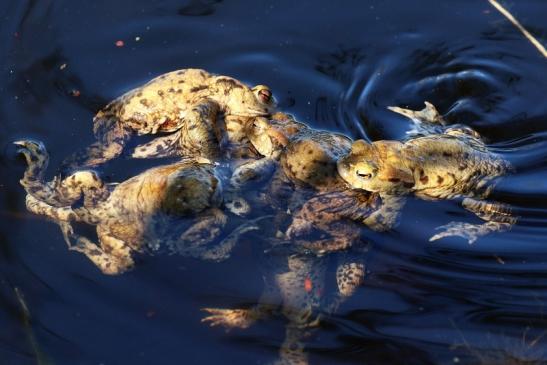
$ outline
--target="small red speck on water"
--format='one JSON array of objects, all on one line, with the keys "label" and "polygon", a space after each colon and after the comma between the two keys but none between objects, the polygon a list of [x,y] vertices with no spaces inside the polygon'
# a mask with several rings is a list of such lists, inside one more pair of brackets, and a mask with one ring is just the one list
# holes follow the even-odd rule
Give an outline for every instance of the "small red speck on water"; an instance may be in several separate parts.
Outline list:
[{"label": "small red speck on water", "polygon": [[118,40],[115,42],[115,46],[118,47],[122,47],[124,46],[124,42],[122,40]]},{"label": "small red speck on water", "polygon": [[14,35],[14,37],[18,38],[19,37],[19,33],[17,32],[15,32]]},{"label": "small red speck on water", "polygon": [[310,292],[311,291],[313,287],[312,282],[310,278],[306,278],[304,282],[304,288],[306,292]]},{"label": "small red speck on water", "polygon": [[81,94],[81,92],[79,90],[75,89],[71,91],[70,94],[75,97],[79,97]]}]

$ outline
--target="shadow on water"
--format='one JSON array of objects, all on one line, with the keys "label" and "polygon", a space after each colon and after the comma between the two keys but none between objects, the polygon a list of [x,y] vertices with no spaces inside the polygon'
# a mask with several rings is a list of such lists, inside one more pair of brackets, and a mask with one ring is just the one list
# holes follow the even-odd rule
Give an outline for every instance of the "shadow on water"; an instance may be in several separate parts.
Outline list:
[{"label": "shadow on water", "polygon": [[[229,260],[216,264],[177,256],[143,257],[136,269],[118,277],[104,276],[82,256],[67,250],[57,226],[27,213],[19,181],[25,164],[15,156],[10,142],[27,136],[44,141],[51,153],[49,179],[66,156],[92,142],[91,118],[107,101],[161,73],[180,68],[197,67],[235,77],[249,83],[270,85],[282,109],[310,125],[368,140],[403,139],[410,127],[407,120],[385,109],[391,105],[420,109],[426,99],[435,104],[451,123],[465,123],[480,132],[491,148],[511,162],[516,171],[499,182],[491,198],[512,205],[520,220],[511,231],[482,237],[472,247],[459,238],[447,238],[432,244],[427,242],[436,227],[456,219],[473,222],[477,219],[452,201],[432,202],[410,199],[403,211],[400,226],[386,233],[364,232],[365,239],[375,243],[367,253],[353,253],[367,264],[365,282],[331,314],[315,302],[313,312],[324,314],[321,324],[303,335],[305,352],[312,364],[362,363],[373,364],[516,364],[519,358],[529,364],[546,363],[547,250],[545,246],[547,203],[547,146],[546,63],[520,34],[484,2],[469,3],[428,1],[416,7],[398,0],[347,3],[343,6],[327,1],[240,3],[210,0],[166,1],[75,2],[65,1],[22,1],[3,5],[1,39],[0,132],[0,363],[10,364],[40,364],[36,349],[53,364],[239,363],[265,363],[276,360],[286,338],[287,317],[280,306],[271,319],[258,321],[246,330],[235,329],[227,333],[199,322],[205,315],[201,308],[252,308],[260,303],[264,286],[291,256],[281,256],[269,263],[260,245],[248,237],[237,244]],[[511,10],[545,44],[545,4],[540,1],[514,5]],[[107,165],[101,173],[109,181],[122,181],[159,162],[122,159]],[[328,255],[311,259],[332,294],[338,257]],[[26,319],[14,288],[20,291],[31,315]]]}]

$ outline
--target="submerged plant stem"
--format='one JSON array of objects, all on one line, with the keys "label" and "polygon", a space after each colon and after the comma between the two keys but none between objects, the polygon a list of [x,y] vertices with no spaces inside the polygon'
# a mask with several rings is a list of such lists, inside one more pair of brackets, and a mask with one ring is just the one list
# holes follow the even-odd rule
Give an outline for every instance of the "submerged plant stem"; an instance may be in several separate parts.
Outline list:
[{"label": "submerged plant stem", "polygon": [[23,323],[29,341],[35,356],[38,365],[54,365],[46,356],[41,350],[35,337],[32,330],[31,323],[31,319],[30,312],[22,294],[19,288],[15,287],[14,291],[22,311]]},{"label": "submerged plant stem", "polygon": [[521,31],[524,35],[540,52],[547,59],[547,51],[543,45],[531,34],[515,19],[511,13],[495,0],[487,0],[513,24]]}]

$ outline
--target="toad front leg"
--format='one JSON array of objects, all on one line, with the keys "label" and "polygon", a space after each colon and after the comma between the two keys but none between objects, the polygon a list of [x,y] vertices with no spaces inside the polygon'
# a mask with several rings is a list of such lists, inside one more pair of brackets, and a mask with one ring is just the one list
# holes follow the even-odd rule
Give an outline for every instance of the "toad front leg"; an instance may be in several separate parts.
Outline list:
[{"label": "toad front leg", "polygon": [[183,117],[185,122],[181,129],[181,136],[179,148],[182,156],[199,156],[210,159],[218,158],[220,153],[220,142],[225,138],[221,134],[222,129],[217,126],[217,115],[220,110],[219,105],[212,101],[207,102],[197,105],[188,113]]},{"label": "toad front leg", "polygon": [[136,147],[132,155],[135,158],[156,158],[177,156],[192,157],[202,157],[210,159],[214,159],[218,157],[220,153],[220,145],[224,138],[224,129],[220,120],[217,120],[217,115],[220,110],[218,104],[212,101],[207,101],[193,107],[188,111],[179,113],[180,120],[171,122],[181,126],[178,130],[173,133],[163,137],[156,138],[148,143]]},{"label": "toad front leg", "polygon": [[71,236],[76,241],[68,249],[85,254],[105,275],[117,275],[125,272],[133,268],[134,264],[131,254],[132,252],[130,246],[125,242],[112,236],[106,231],[98,227],[97,232],[101,245],[99,246],[85,237],[78,235]]},{"label": "toad front leg", "polygon": [[110,193],[107,187],[95,171],[87,170],[83,170],[74,173],[61,181],[60,183],[54,182],[59,200],[66,204],[73,204],[83,198],[84,200],[84,206],[95,206],[98,202],[106,200]]},{"label": "toad front leg", "polygon": [[85,149],[77,152],[68,158],[64,160],[61,167],[62,171],[69,171],[75,168],[86,166],[97,166],[117,157],[121,154],[125,145],[130,138],[134,131],[122,122],[117,115],[111,112],[99,112],[94,119],[94,132],[98,141],[92,144]]},{"label": "toad front leg", "polygon": [[69,206],[75,203],[83,197],[85,198],[85,203],[93,203],[108,196],[108,190],[95,171],[88,170],[78,171],[64,179],[56,177],[50,182],[44,182],[43,177],[49,161],[49,156],[44,146],[41,142],[29,140],[21,140],[13,143],[19,147],[18,152],[24,155],[28,165],[23,177],[20,181],[26,192],[42,202],[53,207],[64,207]]},{"label": "toad front leg", "polygon": [[382,232],[390,229],[397,225],[401,211],[406,201],[406,198],[393,195],[381,195],[382,202],[380,208],[371,214],[363,220],[363,223],[372,230]]}]

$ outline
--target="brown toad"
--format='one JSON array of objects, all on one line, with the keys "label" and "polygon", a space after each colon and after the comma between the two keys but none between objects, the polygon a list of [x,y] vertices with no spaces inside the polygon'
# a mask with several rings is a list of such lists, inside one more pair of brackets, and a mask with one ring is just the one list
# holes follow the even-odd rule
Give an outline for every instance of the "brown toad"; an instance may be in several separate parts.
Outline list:
[{"label": "brown toad", "polygon": [[233,125],[231,130],[226,130],[217,115],[230,115],[244,117],[267,115],[272,111],[275,105],[271,90],[262,84],[251,88],[231,77],[214,75],[199,69],[183,69],[164,74],[155,78],[146,84],[130,91],[111,102],[96,114],[93,121],[93,130],[98,141],[90,146],[85,151],[76,154],[64,163],[69,167],[98,165],[119,155],[122,151],[127,141],[132,135],[167,134],[135,148],[132,156],[137,158],[160,157],[178,155],[189,157],[197,157],[214,158],[218,156],[220,147],[225,138],[230,142],[237,138],[239,131],[234,129],[238,125]]},{"label": "brown toad", "polygon": [[510,164],[500,156],[490,152],[476,131],[464,126],[443,127],[445,121],[432,104],[426,102],[426,107],[420,111],[413,111],[396,107],[389,108],[410,118],[417,124],[418,132],[425,135],[412,138],[404,142],[394,141],[377,141],[370,143],[360,140],[353,144],[350,152],[338,161],[338,172],[353,188],[380,193],[383,203],[383,207],[372,216],[377,222],[376,229],[389,229],[396,221],[395,217],[403,206],[405,200],[404,195],[411,194],[419,198],[430,200],[463,198],[463,206],[487,222],[479,225],[460,222],[453,222],[439,228],[441,232],[431,237],[431,241],[450,236],[460,236],[472,243],[479,237],[490,232],[508,229],[516,220],[511,214],[509,208],[501,204],[482,201],[492,191],[494,180],[511,170]]},{"label": "brown toad", "polygon": [[[153,253],[165,248],[170,252],[206,259],[219,260],[227,255],[226,247],[209,247],[209,243],[218,237],[227,220],[226,216],[219,207],[221,203],[221,187],[212,164],[205,160],[187,160],[150,169],[117,185],[105,185],[93,170],[79,171],[62,180],[58,178],[48,183],[43,182],[43,173],[47,165],[48,155],[42,143],[25,140],[17,142],[29,165],[21,182],[27,192],[27,207],[31,212],[51,218],[60,225],[70,249],[84,253],[104,274],[120,274],[134,265],[133,254],[140,252]],[[72,231],[71,222],[82,222],[97,226],[98,245]],[[223,245],[233,245],[229,238]],[[244,230],[249,227],[240,227]]]},{"label": "brown toad", "polygon": [[[353,223],[366,219],[372,210],[377,209],[378,202],[377,195],[364,192],[351,191],[343,179],[338,176],[336,161],[350,150],[351,140],[344,135],[314,129],[296,121],[287,114],[278,113],[270,120],[257,117],[253,124],[249,125],[248,136],[252,144],[264,158],[243,165],[236,169],[232,176],[229,191],[242,190],[242,186],[251,181],[268,176],[265,172],[267,167],[274,171],[274,175],[262,196],[267,200],[267,204],[280,212],[288,211],[292,221],[286,232],[287,238],[293,238],[304,247],[320,253],[348,248],[360,235],[360,225]],[[327,237],[310,240],[296,239],[312,231],[317,230],[327,233]],[[250,209],[249,203],[239,201],[240,205]]]}]

